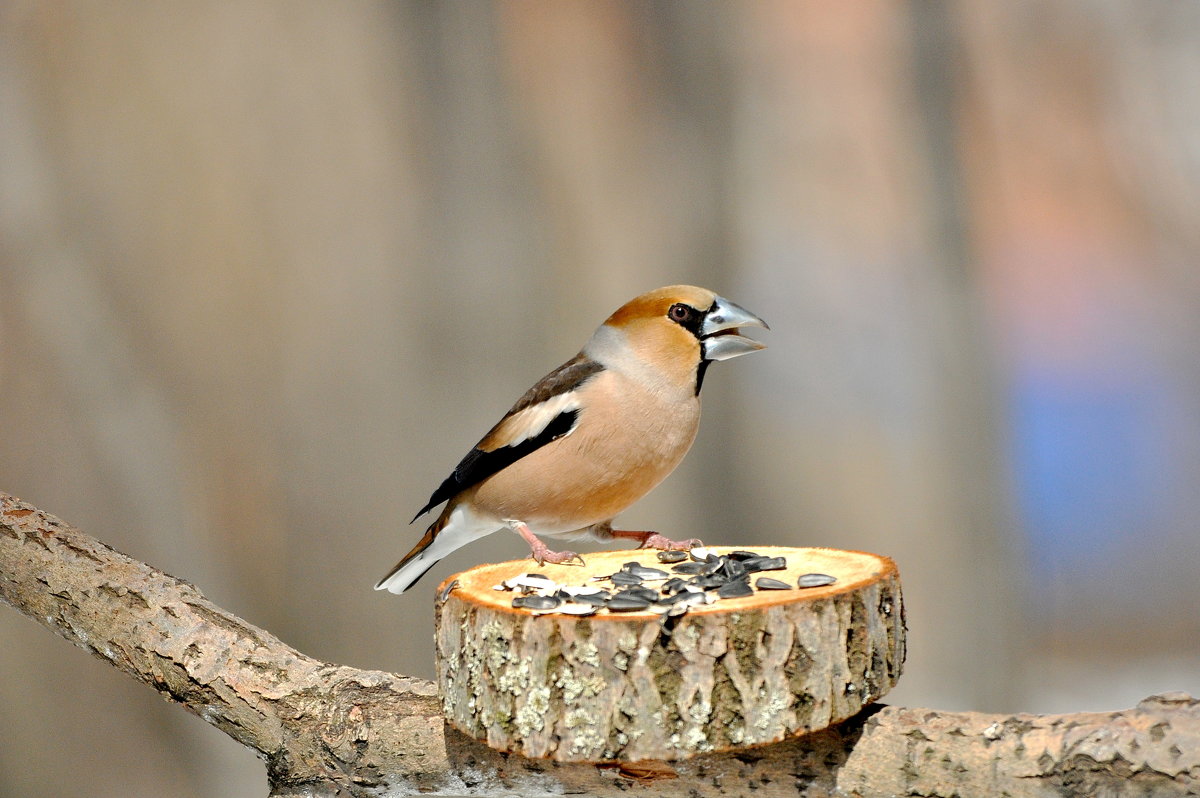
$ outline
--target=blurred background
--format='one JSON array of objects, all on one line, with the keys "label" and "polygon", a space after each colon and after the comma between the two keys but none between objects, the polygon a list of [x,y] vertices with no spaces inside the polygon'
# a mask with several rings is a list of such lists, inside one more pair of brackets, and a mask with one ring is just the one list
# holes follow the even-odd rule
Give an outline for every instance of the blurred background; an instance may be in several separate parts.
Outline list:
[{"label": "blurred background", "polygon": [[[522,557],[527,547],[502,533],[459,552],[402,598],[370,589],[424,529],[406,522],[460,457],[534,380],[575,353],[600,321],[631,296],[666,283],[704,284],[770,321],[766,352],[712,368],[705,387],[705,419],[692,455],[661,488],[622,517],[630,526],[718,543],[837,546],[893,556],[904,578],[911,638],[907,672],[888,703],[966,710],[1053,712],[1123,708],[1159,690],[1200,691],[1200,223],[1200,4],[1161,1],[1019,0],[1012,2],[347,2],[73,3],[9,0],[0,10],[0,485],[129,554],[197,584],[215,601],[318,659],[432,677],[432,588],[445,576],[479,562]],[[266,794],[262,765],[224,736],[10,610],[0,614],[0,796],[217,796]]]}]

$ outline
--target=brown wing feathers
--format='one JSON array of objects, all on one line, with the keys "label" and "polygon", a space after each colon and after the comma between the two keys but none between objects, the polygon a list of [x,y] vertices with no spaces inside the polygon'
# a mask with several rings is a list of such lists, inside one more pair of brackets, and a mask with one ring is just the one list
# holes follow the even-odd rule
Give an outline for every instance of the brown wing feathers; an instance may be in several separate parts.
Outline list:
[{"label": "brown wing feathers", "polygon": [[520,398],[497,425],[468,453],[435,491],[425,506],[414,516],[414,520],[444,501],[491,476],[510,464],[571,431],[578,417],[579,410],[566,400],[555,402],[555,398],[565,396],[604,368],[581,353],[545,376]]}]

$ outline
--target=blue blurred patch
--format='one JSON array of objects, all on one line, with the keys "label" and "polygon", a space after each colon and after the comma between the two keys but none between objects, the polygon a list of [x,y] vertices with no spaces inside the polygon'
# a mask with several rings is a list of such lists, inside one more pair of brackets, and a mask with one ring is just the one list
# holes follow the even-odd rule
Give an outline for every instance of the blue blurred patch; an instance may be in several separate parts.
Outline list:
[{"label": "blue blurred patch", "polygon": [[1091,579],[1114,572],[1137,548],[1151,546],[1162,533],[1163,496],[1168,492],[1172,470],[1169,437],[1171,386],[1149,369],[1137,369],[1099,379],[1069,379],[1037,368],[1017,375],[1011,386],[1011,446],[1021,512],[1030,543],[1030,554],[1035,577],[1066,579]]}]

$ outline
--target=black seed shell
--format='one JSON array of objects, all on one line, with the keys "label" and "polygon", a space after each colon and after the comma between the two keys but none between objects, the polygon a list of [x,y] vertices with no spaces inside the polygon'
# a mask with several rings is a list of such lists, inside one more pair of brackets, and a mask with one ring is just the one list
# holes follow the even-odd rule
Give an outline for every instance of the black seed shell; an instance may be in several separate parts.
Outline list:
[{"label": "black seed shell", "polygon": [[787,568],[786,558],[782,557],[761,557],[756,559],[744,561],[744,565],[748,572],[753,573],[763,571],[782,570]]},{"label": "black seed shell", "polygon": [[562,600],[552,596],[529,595],[515,597],[512,601],[512,607],[536,610],[546,610],[556,608],[562,604]]},{"label": "black seed shell", "polygon": [[615,594],[614,597],[635,597],[651,602],[659,599],[659,593],[653,589],[641,586],[634,586]]},{"label": "black seed shell", "polygon": [[695,585],[705,590],[710,590],[719,588],[728,582],[726,578],[716,575],[699,575],[688,581],[688,584]]},{"label": "black seed shell", "polygon": [[800,576],[798,580],[798,586],[801,588],[811,588],[831,585],[837,582],[837,578],[827,574],[817,573],[808,573]]},{"label": "black seed shell", "polygon": [[606,604],[607,609],[612,612],[624,612],[645,610],[650,606],[650,602],[645,600],[633,597],[623,597],[619,594],[608,600]]},{"label": "black seed shell", "polygon": [[738,579],[747,575],[748,571],[744,564],[736,560],[725,558],[722,563],[721,573],[731,580]]},{"label": "black seed shell", "polygon": [[692,593],[689,591],[681,591],[667,597],[658,599],[657,603],[663,605],[673,605],[688,598]]},{"label": "black seed shell", "polygon": [[662,592],[666,594],[673,594],[683,590],[686,581],[679,577],[674,577],[664,582],[661,588]]},{"label": "black seed shell", "polygon": [[704,569],[708,567],[708,563],[690,561],[692,562],[682,562],[673,566],[671,570],[676,573],[687,575],[695,575],[701,573]]},{"label": "black seed shell", "polygon": [[567,600],[581,604],[589,604],[593,606],[604,607],[611,596],[606,592],[601,594],[583,595],[579,595],[571,597]]},{"label": "black seed shell", "polygon": [[738,598],[752,595],[755,592],[747,581],[738,580],[729,582],[719,588],[717,592],[721,598]]}]

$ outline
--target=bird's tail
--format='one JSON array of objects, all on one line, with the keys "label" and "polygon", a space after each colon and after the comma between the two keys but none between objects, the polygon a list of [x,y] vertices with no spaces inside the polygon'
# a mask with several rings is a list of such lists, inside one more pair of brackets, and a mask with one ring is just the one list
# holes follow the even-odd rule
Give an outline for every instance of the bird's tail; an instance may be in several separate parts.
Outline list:
[{"label": "bird's tail", "polygon": [[448,506],[430,526],[415,547],[375,585],[375,590],[387,590],[395,594],[403,593],[411,587],[435,564],[444,557],[474,539],[471,535],[463,534],[464,530],[458,529],[464,520],[461,513],[456,513]]}]

